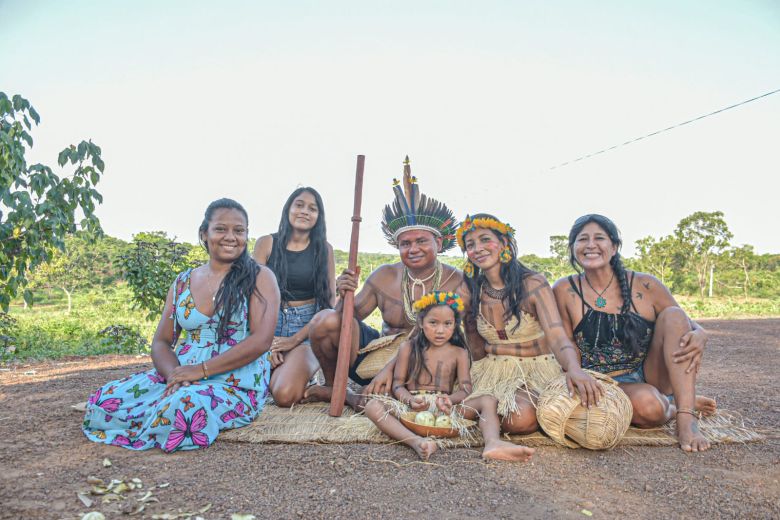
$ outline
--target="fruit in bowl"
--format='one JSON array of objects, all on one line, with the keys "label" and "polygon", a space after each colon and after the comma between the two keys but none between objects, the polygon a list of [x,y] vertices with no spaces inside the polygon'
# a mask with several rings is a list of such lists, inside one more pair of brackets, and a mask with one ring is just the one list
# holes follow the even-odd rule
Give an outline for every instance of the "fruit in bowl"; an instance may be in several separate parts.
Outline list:
[{"label": "fruit in bowl", "polygon": [[436,417],[435,422],[435,427],[442,428],[452,428],[451,420],[449,416],[443,414]]},{"label": "fruit in bowl", "polygon": [[417,413],[414,419],[414,422],[423,426],[434,426],[436,421],[435,417],[432,412],[425,410],[427,411],[422,411]]}]

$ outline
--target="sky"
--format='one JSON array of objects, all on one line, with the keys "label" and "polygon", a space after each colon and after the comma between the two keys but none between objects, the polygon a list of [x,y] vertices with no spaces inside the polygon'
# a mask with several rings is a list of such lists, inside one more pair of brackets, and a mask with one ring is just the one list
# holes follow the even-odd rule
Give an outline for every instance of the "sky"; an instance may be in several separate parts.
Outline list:
[{"label": "sky", "polygon": [[520,253],[549,254],[549,235],[566,234],[574,220],[584,213],[604,213],[620,226],[629,257],[638,238],[670,234],[679,220],[696,211],[723,211],[736,245],[753,244],[759,253],[780,252],[777,203],[780,186],[780,93],[651,138],[558,169],[552,166],[780,88],[780,4],[776,0],[601,2],[426,1],[160,2],[0,0],[0,91],[25,96],[42,116],[28,159],[55,167],[58,151],[85,138],[101,145],[107,171],[97,187],[105,198],[97,213],[107,234],[128,240],[139,231],[159,230],[193,243],[207,203],[219,197],[233,197],[247,208],[253,237],[276,231],[285,198],[298,186],[313,186],[323,195],[329,240],[338,249],[348,249],[356,155],[366,155],[360,251],[393,252],[380,231],[380,210],[392,200],[392,178],[400,176],[407,153],[423,192],[448,204],[457,216],[489,211],[516,228]]}]

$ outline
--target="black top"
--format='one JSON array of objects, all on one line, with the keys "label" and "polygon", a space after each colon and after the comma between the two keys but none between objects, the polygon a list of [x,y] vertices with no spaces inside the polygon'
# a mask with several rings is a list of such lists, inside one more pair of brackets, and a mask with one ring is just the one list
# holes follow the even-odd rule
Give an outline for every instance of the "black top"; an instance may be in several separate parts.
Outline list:
[{"label": "black top", "polygon": [[[290,251],[282,246],[282,253],[286,261],[287,266],[286,281],[286,290],[281,296],[283,301],[296,301],[309,300],[315,298],[314,285],[314,278],[316,266],[314,260],[314,249],[310,241],[306,249],[299,251]],[[272,251],[268,261],[268,265],[274,265],[276,258],[277,248],[272,246]],[[278,241],[278,232],[271,235],[274,242]],[[283,285],[279,279],[279,275],[275,273],[280,287]]]},{"label": "black top", "polygon": [[[573,332],[575,341],[581,352],[581,359],[582,367],[607,374],[613,372],[627,370],[633,371],[641,367],[647,355],[654,329],[654,322],[644,318],[637,312],[632,299],[630,301],[631,310],[626,314],[613,314],[593,309],[583,298],[582,281],[579,277],[579,286],[574,282],[573,275],[567,278],[575,293],[580,297],[582,304],[583,317]],[[639,340],[640,351],[635,353],[622,344],[623,332],[628,314],[638,317],[645,326],[645,333]],[[634,273],[631,273],[629,294],[629,298],[632,293]]]}]

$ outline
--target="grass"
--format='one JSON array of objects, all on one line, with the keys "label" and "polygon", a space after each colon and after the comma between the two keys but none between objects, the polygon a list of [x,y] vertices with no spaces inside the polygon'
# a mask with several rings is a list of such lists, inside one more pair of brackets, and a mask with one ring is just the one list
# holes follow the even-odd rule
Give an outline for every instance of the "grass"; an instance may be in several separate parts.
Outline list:
[{"label": "grass", "polygon": [[[111,288],[74,294],[72,313],[68,314],[64,295],[55,291],[36,302],[34,306],[26,309],[20,304],[12,305],[10,314],[16,323],[7,330],[0,330],[0,341],[3,334],[15,338],[4,347],[0,344],[0,363],[53,359],[69,356],[82,356],[114,353],[131,354],[146,353],[157,323],[145,320],[145,312],[133,308],[130,291],[124,284]],[[705,299],[681,296],[676,299],[693,319],[706,318],[731,319],[780,317],[780,301],[767,299],[719,298]],[[371,326],[380,329],[382,321],[379,312],[375,311],[364,321]]]}]

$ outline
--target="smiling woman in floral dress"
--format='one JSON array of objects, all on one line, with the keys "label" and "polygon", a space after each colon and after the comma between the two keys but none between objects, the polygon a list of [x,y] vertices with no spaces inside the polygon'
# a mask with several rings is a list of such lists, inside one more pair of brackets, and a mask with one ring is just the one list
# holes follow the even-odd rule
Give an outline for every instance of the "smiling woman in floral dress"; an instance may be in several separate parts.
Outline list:
[{"label": "smiling woman in floral dress", "polygon": [[268,357],[279,306],[279,292],[274,275],[267,269],[260,267],[247,253],[248,220],[244,207],[230,199],[220,199],[209,204],[199,230],[200,240],[210,257],[206,264],[179,274],[169,291],[151,349],[154,369],[111,382],[96,391],[89,400],[83,426],[84,433],[93,441],[138,450],[160,447],[167,452],[207,447],[215,440],[220,430],[248,425],[261,411],[267,394],[270,370]]}]

